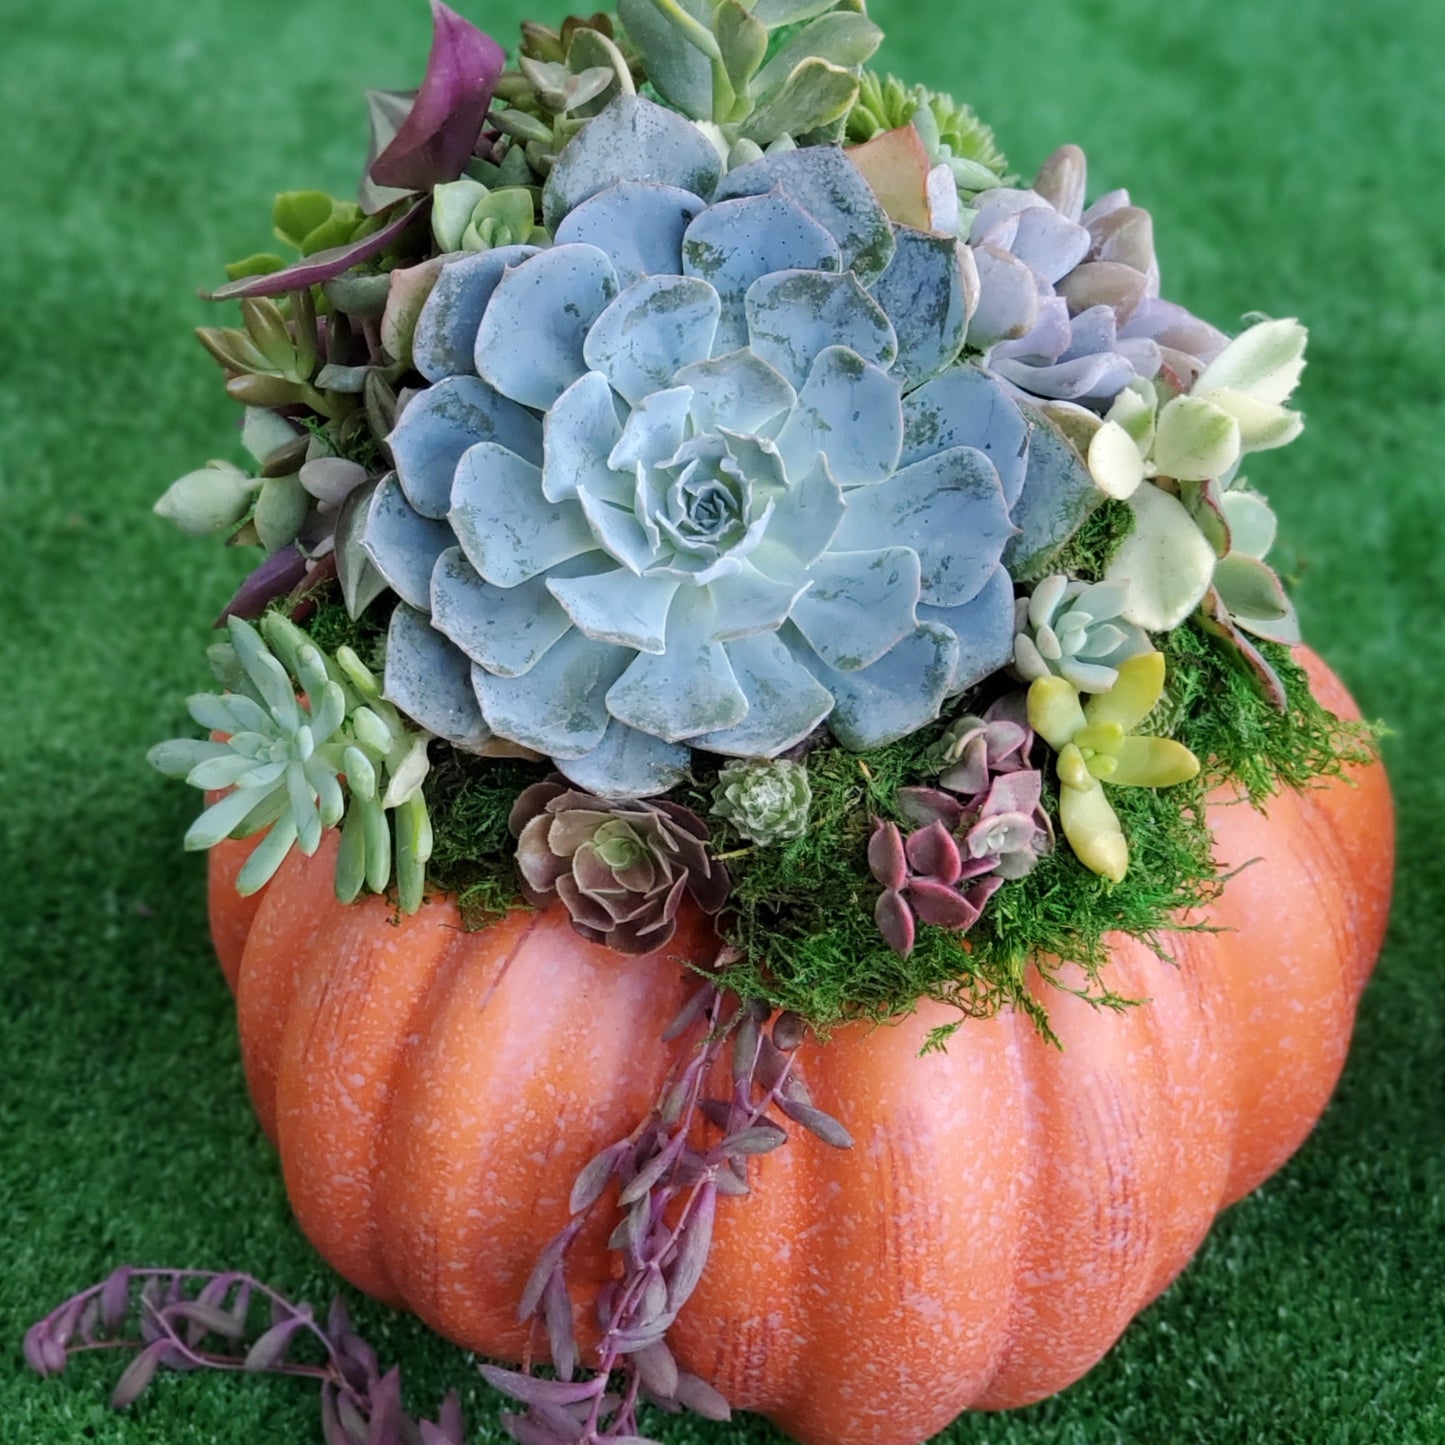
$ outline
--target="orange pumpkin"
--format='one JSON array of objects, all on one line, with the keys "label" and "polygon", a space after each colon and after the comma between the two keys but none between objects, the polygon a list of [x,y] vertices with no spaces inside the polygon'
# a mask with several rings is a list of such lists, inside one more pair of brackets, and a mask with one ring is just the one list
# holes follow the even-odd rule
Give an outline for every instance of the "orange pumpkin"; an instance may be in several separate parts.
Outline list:
[{"label": "orange pumpkin", "polygon": [[[1151,1003],[1118,1016],[1039,985],[1064,1051],[1046,1046],[1018,1014],[967,1024],[942,1055],[917,1056],[927,1031],[950,1016],[932,1005],[895,1027],[843,1029],[826,1047],[805,1046],[800,1065],[820,1106],[846,1122],[858,1145],[842,1154],[803,1134],[756,1165],[752,1196],[723,1203],[707,1272],[671,1336],[681,1364],[712,1382],[735,1407],[762,1412],[799,1440],[830,1445],[907,1445],[935,1434],[964,1409],[1018,1407],[1059,1391],[1085,1373],[1188,1262],[1219,1211],[1259,1185],[1298,1148],[1326,1104],[1344,1061],[1356,1004],[1383,940],[1393,869],[1392,805],[1382,767],[1274,799],[1267,816],[1220,796],[1210,810],[1222,864],[1259,860],[1230,882],[1207,920],[1223,931],[1177,936],[1174,968],[1129,938],[1112,943],[1112,985]],[[515,914],[483,933],[464,933],[448,900],[397,923],[379,898],[345,908],[331,896],[332,852],[292,859],[259,899],[239,900],[231,885],[246,848],[232,843],[214,852],[210,903],[217,951],[236,994],[247,1079],[302,1227],[335,1269],[369,1294],[414,1311],[442,1334],[493,1358],[520,1360],[527,1341],[515,1308],[540,1249],[566,1222],[569,1189],[582,1164],[647,1113],[671,1058],[658,1037],[684,996],[680,970],[663,956],[630,961],[579,940],[559,910]],[[606,1221],[601,1210],[568,1264],[574,1294],[604,1277]],[[1341,715],[1359,716],[1333,674],[1306,655],[1318,696]],[[692,916],[668,952],[708,958],[708,929]]]}]

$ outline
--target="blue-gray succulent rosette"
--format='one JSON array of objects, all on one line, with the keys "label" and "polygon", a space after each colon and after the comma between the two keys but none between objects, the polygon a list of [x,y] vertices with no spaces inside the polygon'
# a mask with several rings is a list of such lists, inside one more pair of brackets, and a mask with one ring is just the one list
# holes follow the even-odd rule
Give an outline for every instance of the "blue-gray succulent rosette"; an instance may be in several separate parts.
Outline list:
[{"label": "blue-gray succulent rosette", "polygon": [[[1247,457],[1294,441],[1306,332],[1296,321],[1256,320],[1234,340],[1163,296],[1151,215],[1121,190],[1090,199],[1084,154],[1063,146],[1022,186],[968,106],[865,69],[882,36],[857,0],[621,0],[618,14],[525,28],[515,57],[436,0],[435,41],[420,91],[372,95],[373,146],[356,203],[295,191],[277,198],[274,230],[300,257],[248,256],[214,296],[242,302],[242,325],[200,333],[246,413],[241,437],[255,467],[221,459],[173,484],[156,508],[186,530],[261,548],[265,556],[221,614],[229,633],[210,653],[221,691],[192,698],[191,716],[218,737],[161,745],[155,766],[222,795],[192,826],[188,847],[262,836],[239,878],[248,892],[338,828],[337,895],[392,891],[408,913],[481,873],[492,903],[563,904],[583,936],[629,953],[665,949],[687,900],[714,916],[734,955],[753,956],[765,998],[788,946],[796,959],[853,959],[861,981],[926,952],[939,989],[989,966],[1019,994],[1018,946],[1061,944],[1043,923],[1125,884],[1133,831],[1148,830],[1150,869],[1127,916],[1166,925],[1190,881],[1159,860],[1189,856],[1212,879],[1207,847],[1182,832],[1206,781],[1227,781],[1228,712],[1257,704],[1281,720],[1281,760],[1306,756],[1308,694],[1288,658],[1299,624],[1269,555],[1276,519],[1242,472]],[[868,1003],[841,984],[829,996],[877,1016],[920,995],[914,972]]]}]

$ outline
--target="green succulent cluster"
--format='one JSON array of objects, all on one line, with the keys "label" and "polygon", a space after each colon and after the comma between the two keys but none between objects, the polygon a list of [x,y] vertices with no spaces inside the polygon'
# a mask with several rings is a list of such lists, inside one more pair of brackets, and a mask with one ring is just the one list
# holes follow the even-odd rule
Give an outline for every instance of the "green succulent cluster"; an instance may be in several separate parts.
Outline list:
[{"label": "green succulent cluster", "polygon": [[807,767],[784,759],[765,761],[738,761],[723,766],[713,791],[712,815],[729,824],[743,839],[763,847],[802,836],[807,831],[812,797]]},{"label": "green succulent cluster", "polygon": [[992,131],[967,104],[921,86],[908,86],[896,78],[869,71],[863,74],[857,100],[847,118],[847,141],[861,145],[884,133],[910,125],[916,128],[933,163],[950,168],[964,203],[977,194],[1009,183],[1008,165]]},{"label": "green succulent cluster", "polygon": [[422,786],[429,768],[428,735],[409,728],[395,708],[382,698],[379,681],[349,647],[328,658],[301,629],[275,611],[256,628],[236,616],[228,621],[229,641],[211,648],[210,661],[223,693],[194,695],[187,704],[192,719],[218,736],[210,740],[176,739],[152,747],[147,758],[160,772],[209,791],[227,790],[191,826],[184,839],[187,850],[206,850],[226,839],[263,835],[237,877],[238,892],[250,895],[269,882],[294,847],[314,856],[325,830],[341,825],[335,889],[340,901],[353,902],[365,888],[380,894],[395,878],[401,910],[410,913],[420,907],[433,835]]},{"label": "green succulent cluster", "polygon": [[[305,190],[278,193],[273,204],[272,222],[275,237],[303,257],[349,244],[379,229],[382,223],[380,217],[367,215],[358,203],[336,199],[323,191]],[[228,265],[225,269],[230,280],[274,274],[289,264],[281,255],[271,252],[259,252]]]}]

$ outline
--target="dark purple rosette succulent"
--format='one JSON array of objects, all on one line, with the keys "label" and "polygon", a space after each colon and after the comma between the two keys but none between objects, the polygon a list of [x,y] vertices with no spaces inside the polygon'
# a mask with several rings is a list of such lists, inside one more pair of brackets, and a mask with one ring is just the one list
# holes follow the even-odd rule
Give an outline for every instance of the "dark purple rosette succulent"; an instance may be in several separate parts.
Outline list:
[{"label": "dark purple rosette succulent", "polygon": [[644,955],[668,945],[676,930],[676,916],[686,894],[709,916],[720,911],[732,886],[726,868],[710,855],[708,826],[691,810],[665,800],[605,800],[554,779],[535,784],[518,796],[508,823],[518,842],[517,859],[525,898],[539,907],[561,899],[579,935],[625,954]]},{"label": "dark purple rosette succulent", "polygon": [[897,824],[876,819],[868,849],[869,870],[884,889],[875,907],[875,921],[886,942],[900,956],[906,958],[913,952],[918,922],[961,933],[971,928],[1004,880],[993,873],[996,858],[968,859],[944,823],[935,821],[904,838]]}]

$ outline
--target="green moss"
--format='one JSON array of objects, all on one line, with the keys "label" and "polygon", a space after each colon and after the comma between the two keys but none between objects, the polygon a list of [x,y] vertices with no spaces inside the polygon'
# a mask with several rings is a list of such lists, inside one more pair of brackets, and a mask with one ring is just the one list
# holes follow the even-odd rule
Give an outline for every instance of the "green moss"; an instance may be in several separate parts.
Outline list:
[{"label": "green moss", "polygon": [[315,611],[300,624],[322,651],[333,656],[341,646],[350,647],[367,667],[380,676],[384,668],[386,635],[396,600],[390,593],[378,599],[356,619],[351,618],[342,600],[339,584],[329,577],[304,599],[315,606]]},{"label": "green moss", "polygon": [[1118,549],[1133,531],[1136,524],[1135,512],[1127,503],[1113,499],[1107,499],[1090,514],[1056,556],[1049,571],[1089,581],[1100,581]]}]

